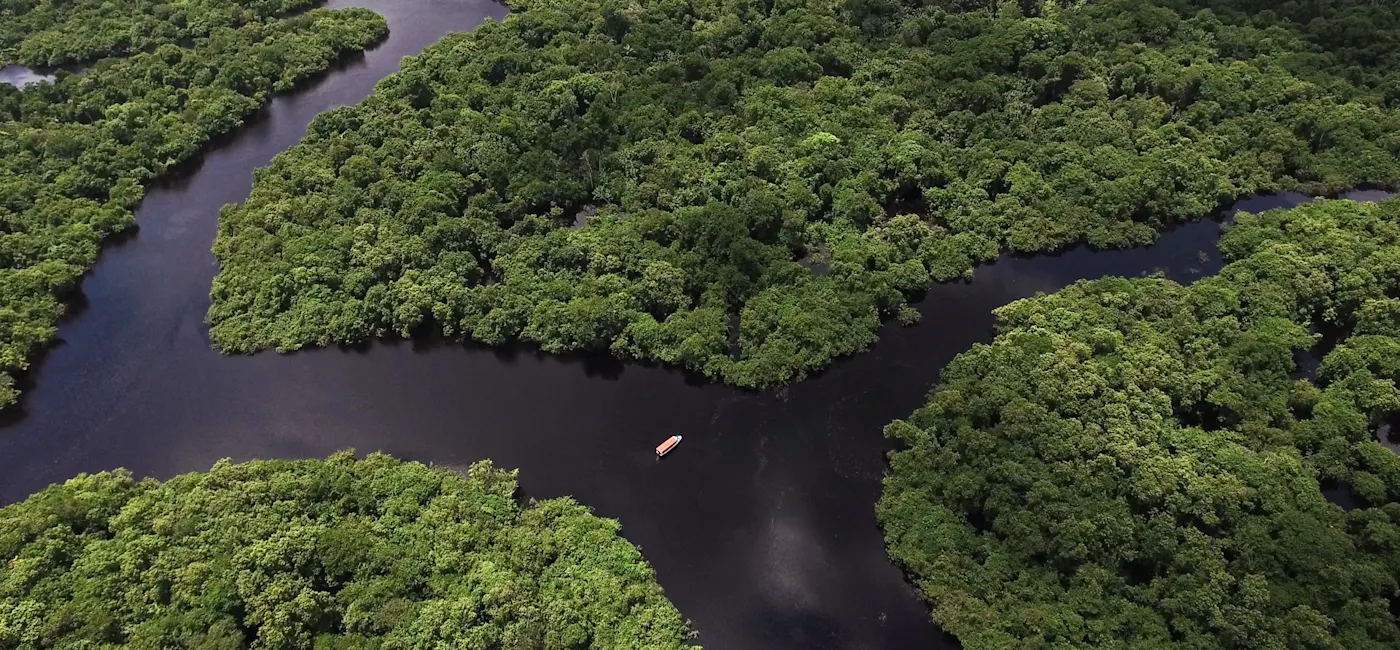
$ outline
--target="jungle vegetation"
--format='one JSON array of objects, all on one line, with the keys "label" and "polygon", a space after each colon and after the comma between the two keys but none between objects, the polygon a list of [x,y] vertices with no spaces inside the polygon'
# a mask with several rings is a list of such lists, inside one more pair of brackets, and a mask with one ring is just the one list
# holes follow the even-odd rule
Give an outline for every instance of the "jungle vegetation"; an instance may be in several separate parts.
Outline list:
[{"label": "jungle vegetation", "polygon": [[388,34],[384,19],[366,10],[315,10],[284,19],[278,16],[310,5],[306,0],[168,2],[156,0],[0,0],[0,67],[14,63],[36,66],[75,64],[86,66],[81,75],[60,69],[56,80],[19,89],[0,83],[0,409],[15,402],[19,395],[15,380],[39,350],[54,338],[66,297],[96,260],[102,240],[132,225],[133,210],[143,196],[143,184],[196,155],[212,137],[231,131],[277,93],[324,69],[349,52],[361,50]]},{"label": "jungle vegetation", "polygon": [[382,650],[420,648],[514,648],[656,650],[681,648],[689,634],[685,622],[664,595],[637,549],[619,535],[619,525],[566,498],[521,504],[515,475],[481,461],[462,474],[373,454],[361,460],[342,452],[325,461],[218,462],[209,472],[182,475],[166,482],[136,481],[125,471],[80,476],[0,511],[0,649],[124,648]]},{"label": "jungle vegetation", "polygon": [[886,430],[906,448],[894,454],[877,510],[892,555],[932,603],[934,619],[970,650],[1026,650],[1042,648],[1372,650],[1400,647],[1400,457],[1376,442],[1376,427],[1400,412],[1400,199],[1374,204],[1335,201],[1239,217],[1220,242],[1228,263],[1220,274],[1184,287],[1163,278],[1105,278],[1010,304],[998,310],[999,333],[952,361],[924,407]]},{"label": "jungle vegetation", "polygon": [[793,381],[873,343],[882,319],[918,320],[908,301],[932,281],[960,278],[1001,252],[1049,251],[1082,241],[1103,248],[1146,244],[1165,226],[1210,214],[1230,199],[1267,190],[1333,191],[1363,183],[1392,187],[1400,178],[1400,80],[1394,5],[1321,0],[1278,3],[1106,0],[1088,3],[867,0],[521,0],[506,21],[448,37],[415,58],[364,102],[319,116],[303,142],[260,171],[249,201],[225,210],[214,250],[221,265],[208,318],[216,346],[228,353],[350,343],[430,329],[489,344],[526,340],[548,351],[593,350],[674,364],[742,386],[767,387]]}]

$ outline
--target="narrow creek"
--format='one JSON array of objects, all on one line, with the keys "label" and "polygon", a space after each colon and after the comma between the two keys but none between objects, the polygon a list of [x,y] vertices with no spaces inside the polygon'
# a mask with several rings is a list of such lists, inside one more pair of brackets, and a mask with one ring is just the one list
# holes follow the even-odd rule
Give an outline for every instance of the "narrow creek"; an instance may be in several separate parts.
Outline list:
[{"label": "narrow creek", "polygon": [[[1219,269],[1217,222],[1201,222],[1167,233],[1154,248],[1096,253],[1081,249],[1031,259],[1007,258],[979,270],[975,283],[934,286],[919,305],[924,323],[912,328],[886,327],[877,347],[788,390],[759,394],[700,384],[674,371],[603,360],[427,342],[386,342],[360,351],[320,350],[285,356],[220,357],[209,345],[203,320],[215,266],[210,250],[220,206],[246,198],[253,170],[296,142],[316,113],[360,100],[406,57],[451,31],[468,29],[506,10],[486,0],[336,0],[331,6],[366,6],[388,17],[392,34],[385,43],[292,95],[276,99],[260,118],[214,148],[198,166],[151,190],[138,213],[139,231],[107,249],[59,333],[62,341],[37,364],[21,408],[0,430],[0,502],[8,503],[77,473],[125,466],[140,476],[164,477],[207,468],[220,458],[321,457],[348,447],[459,467],[485,457],[522,472],[522,483],[533,497],[568,495],[623,523],[625,536],[642,547],[668,594],[700,632],[699,642],[715,649],[806,648],[880,649],[957,647],[930,623],[926,609],[887,558],[873,512],[884,468],[882,426],[913,411],[951,357],[992,335],[991,310],[1014,299],[1104,274],[1135,275],[1157,271],[1184,282]],[[1298,203],[1302,196],[1252,198],[1235,206],[1253,211]],[[651,449],[672,432],[685,435],[685,444],[662,463]]]},{"label": "narrow creek", "polygon": [[52,74],[48,74],[22,66],[13,65],[0,68],[0,84],[6,84],[21,88],[29,84],[44,81],[53,81],[56,77]]}]

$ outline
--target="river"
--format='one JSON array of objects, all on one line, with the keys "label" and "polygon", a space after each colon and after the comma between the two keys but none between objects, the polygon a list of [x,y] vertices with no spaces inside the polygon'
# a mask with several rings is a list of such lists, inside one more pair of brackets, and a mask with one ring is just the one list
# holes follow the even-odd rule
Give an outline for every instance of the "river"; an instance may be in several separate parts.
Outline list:
[{"label": "river", "polygon": [[20,87],[43,81],[53,81],[56,77],[52,74],[43,73],[24,66],[12,65],[0,67],[0,83]]},{"label": "river", "polygon": [[[223,358],[210,348],[203,322],[216,263],[210,251],[220,206],[247,197],[252,171],[297,141],[315,114],[366,97],[377,80],[448,31],[469,29],[505,9],[484,0],[340,0],[330,6],[367,6],[389,18],[390,39],[303,89],[273,101],[260,118],[218,144],[201,163],[151,190],[138,212],[139,231],[108,247],[60,329],[61,342],[36,365],[19,410],[0,430],[0,499],[7,504],[74,474],[118,467],[161,478],[207,468],[220,458],[323,457],[348,447],[459,467],[485,457],[521,472],[521,483],[532,497],[572,495],[601,515],[621,520],[626,538],[641,546],[667,593],[700,632],[699,642],[715,650],[956,648],[928,620],[927,609],[887,558],[873,513],[888,448],[880,428],[917,408],[943,365],[958,353],[992,336],[991,310],[1012,300],[1105,274],[1134,275],[1160,270],[1184,282],[1219,269],[1217,222],[1201,222],[1169,232],[1153,248],[1096,253],[1081,249],[1029,259],[1009,257],[979,270],[975,282],[934,286],[919,305],[924,323],[912,328],[886,327],[876,347],[788,390],[760,394],[701,384],[675,371],[603,360],[539,355],[531,350],[404,342],[383,342],[359,351],[321,350]],[[1253,198],[1239,206],[1255,211],[1299,202],[1297,195]],[[678,450],[660,463],[651,449],[673,432],[686,436]]]}]

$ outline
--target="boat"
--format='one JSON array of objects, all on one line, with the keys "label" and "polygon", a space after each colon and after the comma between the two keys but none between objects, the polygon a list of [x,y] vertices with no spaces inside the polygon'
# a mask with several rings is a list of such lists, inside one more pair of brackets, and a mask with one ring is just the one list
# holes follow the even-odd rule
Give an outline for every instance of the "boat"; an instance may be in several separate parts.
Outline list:
[{"label": "boat", "polygon": [[658,457],[659,458],[664,456],[673,450],[682,440],[682,436],[678,435],[673,435],[661,444],[657,446],[655,450]]}]

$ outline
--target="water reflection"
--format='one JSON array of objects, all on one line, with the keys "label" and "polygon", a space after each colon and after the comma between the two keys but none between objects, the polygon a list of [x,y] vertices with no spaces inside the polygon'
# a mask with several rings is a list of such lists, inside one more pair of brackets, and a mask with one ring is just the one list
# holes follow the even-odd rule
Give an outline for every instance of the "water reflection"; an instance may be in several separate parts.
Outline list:
[{"label": "water reflection", "polygon": [[48,74],[39,72],[27,67],[18,65],[0,67],[0,84],[7,84],[21,88],[29,84],[43,82],[53,82],[57,77],[53,74]]},{"label": "water reflection", "polygon": [[1396,414],[1383,423],[1377,428],[1376,435],[1377,441],[1383,446],[1400,455],[1400,414]]}]

